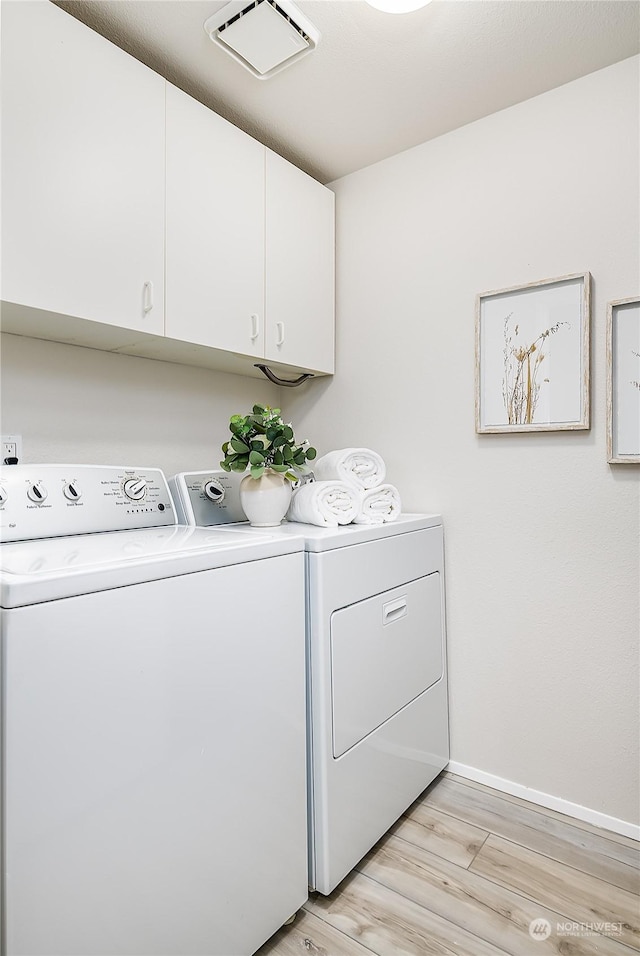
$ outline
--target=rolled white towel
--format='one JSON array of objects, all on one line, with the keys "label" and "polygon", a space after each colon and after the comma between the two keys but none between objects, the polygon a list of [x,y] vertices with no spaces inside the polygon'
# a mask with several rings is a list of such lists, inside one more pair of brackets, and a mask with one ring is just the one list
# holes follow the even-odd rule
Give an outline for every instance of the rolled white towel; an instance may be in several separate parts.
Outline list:
[{"label": "rolled white towel", "polygon": [[386,468],[383,460],[379,454],[367,448],[347,448],[330,452],[313,462],[312,469],[317,480],[339,480],[352,483],[365,490],[381,485],[386,475]]},{"label": "rolled white towel", "polygon": [[361,508],[354,520],[355,524],[381,524],[395,520],[401,515],[401,501],[399,493],[396,487],[390,484],[384,484],[364,492],[362,498]]},{"label": "rolled white towel", "polygon": [[351,523],[359,512],[361,503],[361,492],[352,485],[338,481],[316,481],[306,483],[294,490],[287,516],[289,520],[324,527],[334,527]]}]

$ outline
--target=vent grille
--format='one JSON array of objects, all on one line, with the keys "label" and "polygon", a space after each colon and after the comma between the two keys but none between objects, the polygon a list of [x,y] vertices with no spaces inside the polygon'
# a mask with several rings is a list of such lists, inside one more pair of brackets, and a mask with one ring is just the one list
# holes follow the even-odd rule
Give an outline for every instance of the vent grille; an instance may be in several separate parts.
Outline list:
[{"label": "vent grille", "polygon": [[317,29],[291,0],[232,0],[204,22],[204,28],[211,41],[222,48],[234,59],[258,78],[265,79],[284,69],[315,49],[321,38]]},{"label": "vent grille", "polygon": [[244,7],[244,8],[222,24],[218,29],[219,35],[230,26],[251,10],[255,9],[263,3],[267,3],[276,10],[276,12],[286,20],[307,43],[311,42],[309,36],[280,6],[275,0],[255,0]]}]

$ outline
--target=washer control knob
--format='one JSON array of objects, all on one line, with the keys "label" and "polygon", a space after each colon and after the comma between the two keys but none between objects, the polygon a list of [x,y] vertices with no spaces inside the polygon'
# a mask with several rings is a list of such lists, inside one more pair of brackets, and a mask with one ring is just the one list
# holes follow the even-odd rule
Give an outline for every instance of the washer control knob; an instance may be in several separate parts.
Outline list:
[{"label": "washer control knob", "polygon": [[63,491],[65,497],[71,501],[76,501],[81,498],[82,494],[77,481],[73,480],[65,484]]},{"label": "washer control knob", "polygon": [[5,488],[1,486],[0,487],[0,506],[4,504],[8,498],[8,494]]},{"label": "washer control knob", "polygon": [[48,492],[41,482],[37,482],[30,485],[27,490],[27,496],[32,502],[39,503],[44,502],[47,497]]},{"label": "washer control knob", "polygon": [[147,485],[147,481],[143,478],[130,478],[124,481],[123,489],[126,496],[133,501],[141,501],[145,496]]},{"label": "washer control knob", "polygon": [[224,498],[225,490],[219,481],[215,479],[210,479],[204,483],[203,489],[205,496],[208,500],[217,503],[221,503]]}]

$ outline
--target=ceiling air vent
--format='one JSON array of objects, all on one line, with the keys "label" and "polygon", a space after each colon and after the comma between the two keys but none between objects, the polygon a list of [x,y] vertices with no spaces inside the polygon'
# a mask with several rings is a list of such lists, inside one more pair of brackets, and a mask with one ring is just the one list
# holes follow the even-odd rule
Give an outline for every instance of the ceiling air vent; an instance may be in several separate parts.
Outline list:
[{"label": "ceiling air vent", "polygon": [[232,0],[204,22],[204,29],[212,41],[220,46],[248,70],[260,79],[268,78],[314,50],[320,40],[320,33],[290,0]]}]

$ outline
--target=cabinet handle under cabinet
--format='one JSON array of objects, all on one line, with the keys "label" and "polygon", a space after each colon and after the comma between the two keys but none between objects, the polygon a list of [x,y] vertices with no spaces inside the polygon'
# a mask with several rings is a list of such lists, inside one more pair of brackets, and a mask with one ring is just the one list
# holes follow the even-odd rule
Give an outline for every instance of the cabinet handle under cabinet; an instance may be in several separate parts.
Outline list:
[{"label": "cabinet handle under cabinet", "polygon": [[143,311],[146,316],[153,308],[153,283],[150,281],[146,281],[143,286]]},{"label": "cabinet handle under cabinet", "polygon": [[276,325],[277,334],[276,345],[277,347],[281,347],[284,343],[285,339],[285,335],[284,322],[277,322]]},{"label": "cabinet handle under cabinet", "polygon": [[259,316],[256,314],[251,314],[251,327],[252,329],[250,339],[251,337],[251,341],[255,341],[259,335]]},{"label": "cabinet handle under cabinet", "polygon": [[273,373],[269,367],[263,364],[257,363],[253,366],[262,371],[269,381],[281,387],[296,387],[302,384],[308,380],[314,377],[314,373],[303,373],[294,380],[289,380],[283,379]]}]

